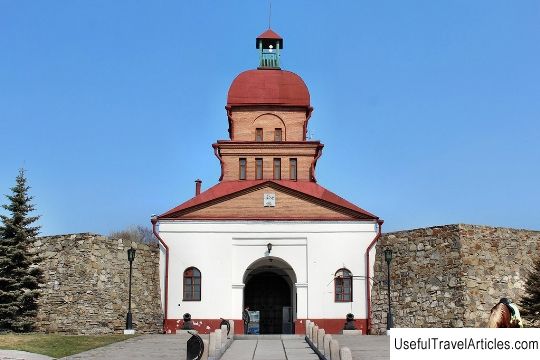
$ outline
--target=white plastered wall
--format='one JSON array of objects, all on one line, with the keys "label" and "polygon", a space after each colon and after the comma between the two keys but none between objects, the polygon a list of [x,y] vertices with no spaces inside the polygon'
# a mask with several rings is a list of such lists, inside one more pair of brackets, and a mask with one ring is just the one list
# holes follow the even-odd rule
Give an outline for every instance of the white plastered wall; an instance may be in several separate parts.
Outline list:
[{"label": "white plastered wall", "polygon": [[[368,246],[377,234],[375,222],[332,222],[328,221],[310,222],[286,221],[161,221],[159,228],[160,236],[170,248],[168,319],[181,319],[183,314],[189,312],[195,319],[240,319],[243,303],[244,276],[247,268],[254,262],[267,255],[266,243],[272,243],[273,247],[270,255],[281,259],[291,265],[296,277],[295,289],[298,299],[295,318],[343,318],[349,312],[354,313],[356,318],[366,318],[365,252]],[[202,301],[182,301],[182,273],[190,266],[196,266],[202,273]],[[355,277],[353,281],[353,302],[341,303],[334,302],[334,272],[343,267],[349,269]],[[164,258],[161,256],[161,289],[164,285]],[[375,259],[372,252],[371,260]]]}]

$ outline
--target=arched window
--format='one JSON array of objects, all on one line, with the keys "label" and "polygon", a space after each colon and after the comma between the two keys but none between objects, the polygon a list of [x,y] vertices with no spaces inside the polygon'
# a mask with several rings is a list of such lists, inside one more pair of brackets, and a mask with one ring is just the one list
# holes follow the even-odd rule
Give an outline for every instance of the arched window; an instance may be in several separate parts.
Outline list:
[{"label": "arched window", "polygon": [[201,301],[201,273],[198,269],[194,267],[190,267],[185,270],[183,276],[183,301]]},{"label": "arched window", "polygon": [[335,281],[335,302],[352,302],[352,273],[348,270],[343,268],[338,270],[335,274],[334,283]]}]

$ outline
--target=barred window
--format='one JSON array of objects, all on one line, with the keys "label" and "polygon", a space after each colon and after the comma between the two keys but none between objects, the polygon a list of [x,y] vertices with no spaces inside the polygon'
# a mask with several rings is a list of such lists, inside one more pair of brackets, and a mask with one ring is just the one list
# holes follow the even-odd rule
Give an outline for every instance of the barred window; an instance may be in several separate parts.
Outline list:
[{"label": "barred window", "polygon": [[183,301],[201,301],[201,273],[198,269],[194,267],[190,267],[184,271],[183,280]]},{"label": "barred window", "polygon": [[289,171],[290,175],[290,180],[297,180],[297,159],[295,158],[291,158],[289,161],[290,167]]},{"label": "barred window", "polygon": [[256,158],[256,174],[255,178],[258,179],[263,179],[263,159],[261,158]]},{"label": "barred window", "polygon": [[245,158],[240,158],[239,161],[239,179],[241,180],[245,180],[246,178],[246,169],[247,163]]},{"label": "barred window", "polygon": [[255,141],[259,142],[263,141],[263,129],[261,128],[256,128],[255,139]]},{"label": "barred window", "polygon": [[273,178],[276,180],[281,180],[281,159],[277,158],[274,158],[274,165]]},{"label": "barred window", "polygon": [[334,282],[335,284],[335,302],[352,302],[352,290],[353,292],[352,283],[352,273],[348,270],[343,268],[338,270],[335,274]]}]

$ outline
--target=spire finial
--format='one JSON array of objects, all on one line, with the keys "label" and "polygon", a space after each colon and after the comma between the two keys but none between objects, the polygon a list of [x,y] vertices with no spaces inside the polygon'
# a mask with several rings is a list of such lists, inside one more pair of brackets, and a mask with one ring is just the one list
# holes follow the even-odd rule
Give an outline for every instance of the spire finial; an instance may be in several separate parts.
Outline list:
[{"label": "spire finial", "polygon": [[268,27],[270,30],[271,26],[271,19],[272,9],[272,5],[271,0],[269,0],[269,23]]}]

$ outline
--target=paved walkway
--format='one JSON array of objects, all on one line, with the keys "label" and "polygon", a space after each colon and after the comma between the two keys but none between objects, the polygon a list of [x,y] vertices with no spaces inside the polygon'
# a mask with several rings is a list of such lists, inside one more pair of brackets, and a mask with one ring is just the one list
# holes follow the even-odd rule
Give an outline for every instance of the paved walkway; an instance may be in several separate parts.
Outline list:
[{"label": "paved walkway", "polygon": [[[141,360],[145,359],[176,360],[185,358],[186,343],[190,335],[186,334],[176,335],[144,335],[64,358],[62,359],[82,359]],[[318,360],[317,356],[301,336],[287,335],[273,335],[251,336],[237,336],[236,339],[220,360]],[[333,335],[333,338],[338,340],[341,346],[350,347],[354,360],[389,360],[389,336],[359,336]],[[0,360],[47,360],[52,358],[41,355],[9,350],[0,350]],[[200,335],[204,338],[208,338],[208,335]]]},{"label": "paved walkway", "polygon": [[13,350],[0,350],[0,360],[49,360],[54,358],[48,356],[21,351]]},{"label": "paved walkway", "polygon": [[319,360],[318,356],[314,353],[302,337],[293,337],[291,336],[279,338],[279,335],[277,339],[270,337],[261,337],[254,339],[239,339],[234,341],[230,347],[221,358],[221,360]]},{"label": "paved walkway", "polygon": [[95,359],[128,360],[145,360],[149,359],[172,360],[185,359],[186,343],[190,336],[189,334],[167,335],[155,334],[157,335],[144,335],[132,338],[125,341],[114,343],[106,346],[81,353],[63,358],[61,359]]},{"label": "paved walkway", "polygon": [[332,335],[332,338],[338,340],[340,347],[348,346],[352,354],[353,360],[363,360],[367,359],[372,360],[390,360],[390,337],[385,335],[379,336],[374,335],[366,336],[336,335]]}]

